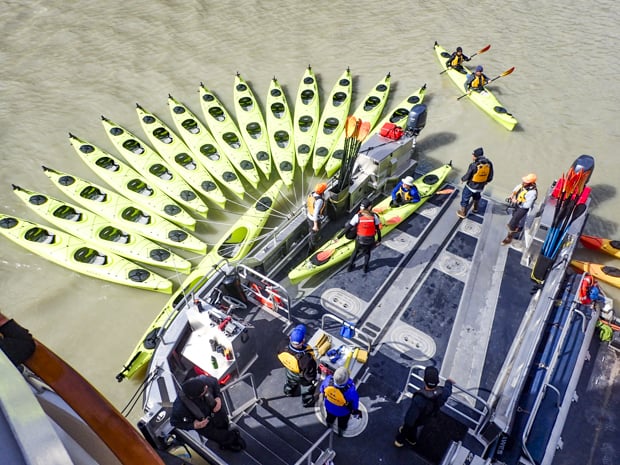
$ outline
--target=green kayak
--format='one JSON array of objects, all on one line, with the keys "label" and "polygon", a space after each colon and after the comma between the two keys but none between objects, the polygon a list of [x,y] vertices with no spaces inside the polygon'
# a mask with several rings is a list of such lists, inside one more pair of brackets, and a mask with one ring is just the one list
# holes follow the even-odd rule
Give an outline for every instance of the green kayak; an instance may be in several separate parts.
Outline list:
[{"label": "green kayak", "polygon": [[320,112],[320,101],[317,81],[312,68],[308,66],[301,80],[298,88],[294,110],[293,120],[294,124],[293,134],[293,138],[296,148],[296,161],[303,172],[311,158],[316,139]]},{"label": "green kayak", "polygon": [[[379,214],[382,225],[382,237],[384,237],[423,205],[429,197],[433,195],[445,182],[446,178],[452,169],[451,165],[446,164],[418,178],[414,183],[418,190],[421,198],[419,202],[406,204],[399,207],[390,208],[391,196],[386,198],[376,205],[373,210]],[[288,277],[293,284],[319,273],[349,258],[353,253],[356,242],[343,235],[339,238],[337,237],[325,244],[317,251],[289,272]]]},{"label": "green kayak", "polygon": [[295,144],[293,140],[293,128],[292,115],[285,95],[281,86],[275,77],[271,81],[266,100],[266,121],[272,155],[274,164],[281,178],[286,186],[290,187],[293,183],[295,171]]},{"label": "green kayak", "polygon": [[203,216],[207,215],[208,207],[189,184],[155,151],[131,132],[102,116],[102,123],[109,138],[119,152],[132,167],[141,174],[152,184],[160,188],[170,197],[181,205]]},{"label": "green kayak", "polygon": [[235,77],[233,92],[233,96],[238,127],[256,165],[268,180],[270,178],[272,170],[272,159],[269,139],[264,118],[259,105],[252,90],[246,81],[237,73]]},{"label": "green kayak", "polygon": [[181,299],[187,298],[187,291],[193,288],[198,281],[206,279],[214,273],[220,261],[237,262],[243,259],[250,251],[256,242],[263,227],[272,211],[283,185],[283,181],[277,180],[259,199],[223,236],[214,247],[188,276],[177,291],[170,298],[161,311],[146,331],[125,364],[123,371],[116,377],[119,381],[125,378],[131,378],[143,370],[151,359],[157,340],[157,335],[162,326],[170,324],[176,315],[174,315],[175,307]]},{"label": "green kayak", "polygon": [[386,116],[371,130],[366,138],[367,141],[372,135],[377,134],[386,123],[392,123],[404,129],[407,123],[410,112],[413,106],[414,106],[423,102],[426,91],[426,84],[408,96],[402,101]]},{"label": "green kayak", "polygon": [[256,188],[260,180],[259,173],[255,165],[249,150],[237,126],[227,110],[215,95],[201,83],[200,88],[200,102],[207,126],[222,149],[238,172],[252,187]]},{"label": "green kayak", "polygon": [[169,95],[168,103],[172,118],[179,133],[195,156],[197,161],[201,163],[220,185],[226,188],[242,199],[245,192],[245,188],[230,161],[206,127],[191,111],[188,107],[177,101]]},{"label": "green kayak", "polygon": [[151,290],[169,294],[172,290],[172,283],[168,280],[134,264],[130,261],[112,253],[97,250],[93,244],[61,231],[55,229],[6,214],[0,214],[0,233],[10,240],[24,248],[52,262],[76,272],[92,277],[115,283],[146,290]]},{"label": "green kayak", "polygon": [[[352,114],[356,119],[360,119],[364,122],[369,122],[371,131],[379,119],[386,103],[390,89],[390,75],[389,73],[372,88]],[[329,177],[333,176],[340,168],[344,154],[345,140],[345,132],[343,131],[331,148],[325,167],[326,172]]]},{"label": "green kayak", "polygon": [[70,141],[76,152],[87,165],[104,181],[123,195],[132,200],[146,210],[150,211],[186,228],[194,231],[197,221],[192,217],[175,202],[162,191],[155,186],[151,186],[141,175],[123,161],[109,153],[69,133]]},{"label": "green kayak", "polygon": [[134,202],[119,194],[103,187],[70,174],[61,172],[44,166],[43,171],[57,187],[70,198],[84,207],[99,214],[109,220],[123,225],[123,229],[127,229],[165,245],[180,248],[201,254],[206,252],[206,244],[179,227],[158,215],[147,213],[135,207]]},{"label": "green kayak", "polygon": [[[505,128],[512,131],[517,124],[517,120],[506,109],[488,89],[481,92],[472,91],[467,94],[467,98],[470,100]],[[442,68],[461,92],[465,92],[464,86],[467,76],[471,71],[463,66],[462,72],[452,68],[448,68],[446,63],[450,56],[449,52],[435,42],[434,47],[436,54]]]},{"label": "green kayak", "polygon": [[312,166],[316,176],[326,163],[332,146],[343,131],[349,111],[352,98],[352,78],[349,68],[346,69],[334,85],[327,99],[319,122],[312,161]]},{"label": "green kayak", "polygon": [[226,202],[226,196],[222,191],[219,185],[201,163],[197,163],[190,154],[190,149],[180,137],[160,119],[137,104],[136,110],[143,129],[152,145],[162,157],[172,165],[183,178],[201,194],[223,208]]},{"label": "green kayak", "polygon": [[123,226],[117,223],[112,223],[103,217],[85,209],[38,192],[33,191],[13,185],[13,192],[30,208],[37,214],[57,227],[84,240],[89,241],[108,251],[122,256],[133,261],[138,261],[145,264],[188,274],[192,266],[190,262],[140,235],[124,231]]}]

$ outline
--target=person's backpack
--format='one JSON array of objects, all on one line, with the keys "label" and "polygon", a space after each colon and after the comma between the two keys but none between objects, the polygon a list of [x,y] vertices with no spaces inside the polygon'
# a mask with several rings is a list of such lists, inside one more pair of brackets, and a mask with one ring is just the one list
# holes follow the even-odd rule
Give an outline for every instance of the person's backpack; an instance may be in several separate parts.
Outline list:
[{"label": "person's backpack", "polygon": [[471,181],[477,183],[485,183],[489,178],[491,170],[491,164],[485,159],[477,162],[476,169],[472,176]]}]

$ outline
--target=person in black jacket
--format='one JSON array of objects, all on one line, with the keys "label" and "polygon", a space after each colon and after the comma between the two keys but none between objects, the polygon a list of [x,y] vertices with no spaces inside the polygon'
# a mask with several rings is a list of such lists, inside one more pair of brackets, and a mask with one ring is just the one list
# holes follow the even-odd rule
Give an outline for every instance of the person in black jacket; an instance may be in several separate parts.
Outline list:
[{"label": "person in black jacket", "polygon": [[177,428],[187,430],[195,430],[201,435],[217,443],[221,449],[227,449],[239,451],[246,446],[238,430],[229,430],[229,421],[222,403],[221,393],[217,379],[206,375],[200,375],[184,382],[178,396],[174,402],[170,421],[171,425]]},{"label": "person in black jacket", "polygon": [[[494,172],[492,162],[484,156],[483,147],[478,147],[472,153],[473,160],[470,164],[467,171],[460,180],[465,183],[462,192],[460,207],[456,214],[461,218],[466,218],[470,206],[473,206],[473,212],[478,214],[479,208],[479,203],[482,192],[487,184],[493,180]],[[470,200],[474,201],[470,204]]]},{"label": "person in black jacket", "polygon": [[470,58],[463,54],[462,46],[457,47],[455,53],[454,51],[446,62],[446,66],[449,68],[452,68],[460,72],[465,72],[462,64],[464,60],[465,61],[470,61]]},{"label": "person in black jacket", "polygon": [[306,344],[306,327],[302,324],[295,326],[288,339],[283,341],[278,348],[278,358],[286,369],[286,381],[283,389],[284,395],[289,397],[297,395],[298,388],[300,388],[302,403],[304,407],[312,407],[316,401],[315,396],[317,372],[317,365],[312,347]]},{"label": "person in black jacket", "polygon": [[405,415],[403,426],[400,427],[394,443],[395,447],[404,447],[405,441],[414,446],[417,442],[418,433],[429,420],[438,413],[440,409],[445,403],[452,393],[452,380],[448,379],[444,386],[439,386],[439,373],[436,367],[429,366],[425,369],[424,376],[424,387],[418,391],[414,393],[409,407]]},{"label": "person in black jacket", "polygon": [[381,222],[379,216],[375,213],[371,211],[371,203],[369,199],[363,199],[360,204],[360,211],[349,221],[345,227],[344,233],[349,237],[351,231],[355,230],[355,235],[356,239],[355,248],[350,260],[347,270],[350,272],[354,270],[357,256],[361,253],[364,257],[364,273],[368,273],[369,269],[369,263],[372,250],[381,243]]}]

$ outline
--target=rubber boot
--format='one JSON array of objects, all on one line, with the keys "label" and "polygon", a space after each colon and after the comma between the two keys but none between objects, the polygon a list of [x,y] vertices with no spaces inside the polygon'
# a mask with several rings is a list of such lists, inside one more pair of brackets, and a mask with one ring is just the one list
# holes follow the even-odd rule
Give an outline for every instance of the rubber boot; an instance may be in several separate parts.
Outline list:
[{"label": "rubber boot", "polygon": [[473,206],[472,211],[474,213],[478,213],[479,211],[479,202],[478,200],[474,200],[473,202]]}]

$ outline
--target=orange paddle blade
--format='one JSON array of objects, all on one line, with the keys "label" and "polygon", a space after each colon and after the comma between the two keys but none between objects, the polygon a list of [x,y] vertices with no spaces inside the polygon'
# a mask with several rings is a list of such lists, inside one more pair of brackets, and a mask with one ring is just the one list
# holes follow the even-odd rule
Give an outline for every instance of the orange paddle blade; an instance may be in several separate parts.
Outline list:
[{"label": "orange paddle blade", "polygon": [[356,127],[357,121],[356,117],[352,115],[347,118],[345,129],[345,134],[347,139],[348,138],[353,137]]},{"label": "orange paddle blade", "polygon": [[370,122],[363,122],[360,127],[357,135],[357,139],[360,143],[361,142],[365,139],[370,131],[371,127],[370,126]]}]

